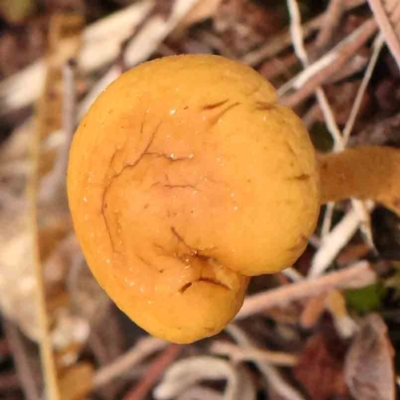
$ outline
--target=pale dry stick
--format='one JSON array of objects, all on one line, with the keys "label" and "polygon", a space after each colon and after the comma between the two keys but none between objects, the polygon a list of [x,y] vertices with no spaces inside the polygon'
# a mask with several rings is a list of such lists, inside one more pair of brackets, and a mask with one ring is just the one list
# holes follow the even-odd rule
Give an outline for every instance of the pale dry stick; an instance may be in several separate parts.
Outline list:
[{"label": "pale dry stick", "polygon": [[[357,231],[361,221],[359,215],[354,209],[349,211],[345,217],[337,224],[333,230],[326,235],[320,248],[317,252],[312,261],[308,276],[310,278],[315,278],[324,273],[334,260],[341,250],[349,241]],[[371,204],[368,209],[372,209]]]},{"label": "pale dry stick", "polygon": [[332,52],[327,53],[319,59],[315,61],[311,64],[308,67],[278,88],[277,93],[278,91],[279,98],[283,96],[289,91],[293,88],[298,89],[304,84],[322,72],[328,67],[337,59],[337,55]]},{"label": "pale dry stick", "polygon": [[360,48],[364,45],[377,30],[377,25],[373,18],[365,22],[350,35],[320,59],[316,62],[320,64],[325,63],[324,67],[310,74],[309,70],[315,68],[315,63],[300,73],[295,77],[278,92],[281,96],[291,88],[300,89],[293,93],[282,98],[281,103],[290,107],[294,107],[310,96],[315,90],[315,88],[322,84],[328,76],[332,75],[347,62],[350,57]]},{"label": "pale dry stick", "polygon": [[[383,36],[379,33],[374,42],[373,47],[373,53],[371,57],[362,81],[357,93],[356,98],[353,104],[348,121],[347,122],[343,131],[343,139],[344,145],[346,145],[350,136],[352,130],[360,107],[363,96],[367,87],[381,50],[383,46],[384,42]],[[372,235],[369,229],[365,229],[364,223],[363,225],[362,223],[361,228],[365,235],[371,248],[373,246]],[[352,202],[355,210],[359,210],[359,203]],[[365,211],[364,206],[361,212],[361,216],[365,217]]]},{"label": "pale dry stick", "polygon": [[327,44],[331,42],[333,34],[338,25],[338,23],[343,14],[345,6],[346,0],[331,0],[324,15],[324,21],[322,25],[316,40],[316,47],[320,49],[324,48]]},{"label": "pale dry stick", "polygon": [[[264,60],[273,57],[284,50],[292,44],[290,32],[288,30],[273,37],[262,47],[246,54],[241,60],[243,62],[251,66],[255,66]],[[324,15],[320,15],[305,23],[303,26],[304,37],[308,37],[320,28],[325,20]],[[365,3],[367,0],[346,0],[344,6],[346,11],[349,11]]]},{"label": "pale dry stick", "polygon": [[5,332],[9,344],[11,348],[16,369],[24,395],[27,400],[40,400],[40,396],[38,390],[31,368],[29,368],[29,361],[25,352],[21,335],[17,327],[13,322],[3,319]]},{"label": "pale dry stick", "polygon": [[[297,57],[301,60],[303,67],[308,68],[310,64],[306,49],[305,50],[304,40],[301,23],[300,11],[296,0],[287,0],[287,3],[291,21],[290,29],[292,37],[293,45]],[[320,85],[315,91],[318,103],[323,113],[329,131],[334,141],[334,148],[342,148],[342,137],[338,126],[335,120],[334,115],[324,91]],[[330,229],[334,206],[331,202],[327,206],[322,225],[322,238]]]},{"label": "pale dry stick", "polygon": [[149,366],[146,371],[143,375],[140,380],[123,398],[123,400],[141,400],[145,399],[153,387],[156,383],[162,376],[167,368],[175,361],[179,354],[181,349],[180,345],[174,344],[169,344],[165,350],[159,355],[157,357]]},{"label": "pale dry stick", "polygon": [[[242,57],[240,61],[251,66],[255,66],[264,60],[273,57],[281,52],[291,45],[292,43],[290,32],[288,31],[278,34],[269,40],[268,41],[265,46],[248,53],[243,57]],[[320,15],[304,24],[303,28],[305,36],[308,37],[320,28],[321,24],[323,21],[323,17],[324,16]]]},{"label": "pale dry stick", "polygon": [[326,204],[326,207],[322,223],[321,230],[321,240],[322,242],[329,233],[331,229],[332,223],[333,214],[335,206],[335,202],[330,202]]},{"label": "pale dry stick", "polygon": [[132,348],[113,362],[96,372],[93,379],[93,389],[95,390],[99,389],[122,375],[127,373],[141,362],[147,357],[154,353],[163,349],[168,346],[168,342],[149,337],[141,340]]},{"label": "pale dry stick", "polygon": [[[291,19],[291,32],[295,52],[305,68],[310,65],[308,56],[305,48],[302,30],[300,12],[298,4],[296,0],[287,0],[288,8]],[[334,147],[333,151],[342,151],[345,146],[342,135],[335,119],[334,114],[330,105],[327,97],[322,87],[318,86],[315,91],[317,99],[323,113],[327,127],[334,141]],[[356,212],[359,212],[364,223],[360,226],[367,240],[367,244],[373,249],[372,233],[369,227],[369,215],[362,201],[358,200],[352,200],[353,207],[355,208]],[[333,207],[328,204],[327,211],[324,216],[323,224],[323,228],[326,229],[331,226],[331,221],[333,213]]]},{"label": "pale dry stick", "polygon": [[296,282],[300,281],[304,279],[304,276],[294,268],[293,267],[289,267],[280,272],[283,274],[287,277],[294,282]]},{"label": "pale dry stick", "polygon": [[215,390],[207,387],[205,387],[198,385],[199,386],[194,386],[190,388],[177,397],[177,400],[192,400],[197,399],[218,400],[225,400],[225,396],[221,394]]},{"label": "pale dry stick", "polygon": [[124,56],[125,65],[131,67],[144,60],[150,57],[153,52],[159,45],[178,25],[186,16],[190,11],[200,0],[175,0],[175,1],[170,14],[166,21],[162,15],[154,15],[137,34],[134,41],[128,44]]},{"label": "pale dry stick", "polygon": [[384,44],[384,39],[383,34],[379,33],[373,43],[372,47],[373,51],[368,64],[364,75],[361,83],[358,89],[355,100],[352,106],[349,117],[347,121],[343,130],[343,140],[345,145],[347,144],[354,126],[362,101],[364,95],[367,87],[370,81],[371,77]]},{"label": "pale dry stick", "polygon": [[351,203],[352,207],[358,215],[360,221],[359,226],[360,231],[363,237],[365,243],[370,250],[375,250],[375,246],[373,240],[373,236],[371,226],[371,220],[369,211],[365,201],[359,200],[351,197]]},{"label": "pale dry stick", "polygon": [[[350,112],[349,118],[347,121],[342,134],[344,147],[347,145],[352,130],[366,89],[368,85],[384,43],[384,39],[382,34],[378,34],[373,44],[373,51],[361,84],[357,92],[356,97]],[[365,218],[366,214],[366,209],[364,203],[352,200],[353,206],[356,211],[360,211],[360,216],[362,217],[361,230],[367,242],[367,244],[370,248],[374,248],[373,239],[369,223],[367,223],[368,219]],[[326,214],[324,218],[324,224],[327,219],[329,224],[333,215]]]},{"label": "pale dry stick", "polygon": [[[310,65],[309,59],[305,48],[302,28],[300,11],[296,0],[287,0],[287,3],[290,16],[290,30],[292,38],[294,50],[300,60],[305,68]],[[323,89],[320,86],[316,88],[316,94],[317,100],[320,105],[322,111],[329,131],[334,141],[335,148],[342,148],[342,137],[338,126],[335,120],[334,114]]]},{"label": "pale dry stick", "polygon": [[385,37],[386,43],[394,58],[400,70],[400,47],[399,34],[400,30],[398,25],[400,21],[400,5],[398,0],[369,0],[369,5],[375,17],[383,35]]},{"label": "pale dry stick", "polygon": [[[324,115],[328,128],[334,140],[334,147],[333,151],[340,151],[344,150],[346,143],[345,135],[348,131],[341,133],[335,119],[327,98],[322,88],[318,87],[316,91],[317,98]],[[299,57],[302,61],[304,66],[309,66],[309,61],[304,45],[304,41],[301,29],[301,25],[299,8],[296,0],[288,0],[289,9],[293,27],[292,31],[293,35],[294,48]],[[346,128],[351,130],[352,125],[353,125],[360,106],[363,94],[368,83],[379,54],[383,44],[383,37],[374,44],[374,51],[365,75],[369,79],[364,79],[361,89],[356,97],[352,110],[350,125]],[[364,236],[367,245],[372,249],[374,249],[373,239],[370,224],[370,216],[364,202],[356,199],[352,199],[352,205],[356,212],[360,214],[361,222],[360,229]],[[332,211],[331,206],[328,205],[327,212],[324,217],[323,225],[324,229],[331,225]],[[341,4],[337,7],[341,8]]]},{"label": "pale dry stick", "polygon": [[[269,364],[269,362],[254,360],[254,362],[268,383],[274,390],[277,393],[287,400],[304,400],[304,397],[286,381],[282,377],[277,368]],[[244,348],[251,349],[253,346],[251,341],[245,332],[235,324],[230,324],[226,329],[229,334],[234,338],[234,340]]]},{"label": "pale dry stick", "polygon": [[[147,59],[173,30],[177,27],[179,23],[198,2],[199,0],[176,0],[168,21],[159,15],[153,15],[137,33],[132,41],[125,48],[123,56],[125,65],[130,68]],[[120,67],[114,64],[104,76],[100,78],[83,101],[79,108],[78,114],[80,119],[86,113],[94,101],[105,88],[117,78],[121,73]]]},{"label": "pale dry stick", "polygon": [[279,366],[292,367],[298,363],[298,355],[275,351],[265,350],[257,347],[251,348],[246,347],[246,348],[222,341],[214,341],[210,348],[210,352],[220,355],[229,356],[234,362],[255,362],[253,361],[267,362]]},{"label": "pale dry stick", "polygon": [[301,300],[316,296],[329,290],[335,288],[361,288],[371,284],[375,283],[377,278],[375,273],[371,268],[368,262],[364,261],[355,264],[347,268],[320,276],[314,279],[309,279],[296,283],[283,286],[254,295],[247,297],[242,308],[234,320],[240,320],[272,308],[283,307],[292,302]]},{"label": "pale dry stick", "polygon": [[[150,55],[170,32],[176,27],[179,22],[196,3],[198,0],[179,0],[175,5],[174,11],[169,21],[164,21],[158,16],[153,17],[144,25],[142,30],[128,46],[125,50],[125,62],[130,68]],[[139,17],[144,19],[150,10],[150,8],[144,4],[153,4],[153,1],[142,1],[136,5],[128,8],[125,13],[118,13],[104,20],[101,24],[107,32],[111,31],[116,28],[116,24],[121,23],[121,30],[126,30],[126,17],[131,15],[132,23],[132,29],[142,21]],[[99,79],[79,105],[78,110],[78,119],[81,119],[88,110],[100,93],[121,74],[121,70],[118,65],[114,65]],[[88,72],[100,67],[103,63],[99,63],[87,65],[84,62],[93,49],[95,38],[100,35],[97,23],[85,30],[84,42],[84,46],[81,52],[80,63],[85,64]],[[106,51],[107,59],[100,58],[104,61],[109,61],[108,56],[112,54],[117,57],[114,40],[111,47],[115,50]],[[155,28],[157,33],[149,38],[148,32]],[[2,85],[0,85],[0,99],[2,95]],[[116,37],[122,40],[120,32]],[[13,90],[19,90],[19,87],[15,86]],[[26,93],[26,87],[24,87],[24,93]],[[17,84],[18,80],[14,83]]]}]

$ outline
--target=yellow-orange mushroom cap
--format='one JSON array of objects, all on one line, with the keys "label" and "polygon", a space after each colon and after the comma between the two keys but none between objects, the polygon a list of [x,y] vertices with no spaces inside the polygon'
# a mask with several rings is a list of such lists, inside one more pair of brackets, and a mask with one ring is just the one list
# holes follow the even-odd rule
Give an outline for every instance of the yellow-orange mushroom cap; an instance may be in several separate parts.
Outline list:
[{"label": "yellow-orange mushroom cap", "polygon": [[251,68],[218,56],[206,55],[184,55],[164,58],[145,63],[123,74],[100,95],[79,126],[71,148],[68,175],[68,196],[76,233],[90,267],[100,284],[121,309],[139,325],[155,336],[174,342],[187,343],[218,333],[227,325],[242,305],[249,276],[277,272],[291,265],[301,254],[315,225],[319,210],[318,176],[314,151],[308,136],[300,121],[292,111],[277,104],[274,88]]}]

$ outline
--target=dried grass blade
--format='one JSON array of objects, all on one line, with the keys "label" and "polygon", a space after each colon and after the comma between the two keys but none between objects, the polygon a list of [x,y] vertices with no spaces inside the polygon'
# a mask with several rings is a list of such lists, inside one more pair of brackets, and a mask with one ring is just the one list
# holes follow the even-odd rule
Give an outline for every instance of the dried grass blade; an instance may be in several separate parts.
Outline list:
[{"label": "dried grass blade", "polygon": [[396,60],[400,69],[400,2],[397,0],[368,0],[377,22],[385,38],[385,40],[393,56]]},{"label": "dried grass blade", "polygon": [[63,102],[62,83],[62,68],[66,61],[76,55],[80,47],[80,35],[83,25],[82,17],[76,13],[60,13],[53,16],[50,21],[49,36],[49,51],[46,58],[47,71],[43,93],[36,106],[35,134],[32,139],[30,151],[30,158],[32,166],[27,188],[29,204],[29,220],[32,245],[32,255],[35,267],[37,286],[37,310],[39,330],[39,340],[40,352],[45,384],[46,398],[53,400],[61,400],[61,395],[54,358],[49,328],[49,320],[47,312],[44,281],[42,271],[42,264],[39,245],[38,196],[40,181],[40,155],[41,141],[54,131],[62,126],[62,106]]}]

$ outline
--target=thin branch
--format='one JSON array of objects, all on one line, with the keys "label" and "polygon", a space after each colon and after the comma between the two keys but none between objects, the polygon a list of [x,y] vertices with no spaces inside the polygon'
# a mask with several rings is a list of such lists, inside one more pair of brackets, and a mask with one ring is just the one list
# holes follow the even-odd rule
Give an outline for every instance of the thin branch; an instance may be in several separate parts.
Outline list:
[{"label": "thin branch", "polygon": [[210,351],[213,353],[220,355],[228,356],[235,362],[253,362],[255,361],[266,362],[280,366],[295,366],[298,362],[298,355],[282,352],[266,350],[258,347],[245,348],[223,341],[215,341],[211,344]]},{"label": "thin branch", "polygon": [[335,202],[329,202],[326,206],[325,213],[324,213],[322,225],[321,230],[321,239],[324,240],[324,239],[329,233],[331,229],[332,223],[332,219],[335,206]]},{"label": "thin branch", "polygon": [[384,38],[382,34],[378,34],[372,46],[373,50],[370,60],[367,67],[362,81],[358,89],[355,100],[351,109],[350,114],[343,131],[343,140],[345,145],[347,144],[354,126],[355,122],[357,116],[367,87],[370,81],[371,77],[384,44]]},{"label": "thin branch", "polygon": [[331,42],[333,35],[339,24],[341,18],[343,14],[346,1],[344,0],[331,0],[324,15],[324,22],[322,25],[316,40],[316,47],[320,49],[324,48]]},{"label": "thin branch", "polygon": [[[372,18],[365,22],[350,35],[341,42],[319,60],[300,73],[290,81],[290,85],[284,85],[285,91],[292,88],[297,89],[301,89],[290,95],[286,96],[281,100],[282,104],[293,107],[299,104],[310,96],[318,86],[325,82],[328,77],[332,75],[347,62],[349,58],[353,56],[355,52],[363,46],[377,30],[377,25],[374,19]],[[310,74],[310,69],[314,68],[317,63],[324,66]],[[284,90],[279,90],[281,96]]]},{"label": "thin branch", "polygon": [[[242,62],[252,66],[255,66],[264,60],[271,58],[280,53],[292,44],[290,32],[289,31],[285,31],[269,39],[264,46],[246,54],[241,60]],[[325,15],[320,15],[305,23],[303,27],[304,36],[307,38],[321,27],[325,20]],[[346,0],[344,6],[346,11],[349,11],[365,3],[367,0]]]},{"label": "thin branch", "polygon": [[141,362],[147,357],[156,352],[165,348],[168,344],[168,343],[158,339],[152,338],[145,338],[140,341],[130,350],[108,365],[100,369],[95,375],[93,379],[93,389],[99,389],[113,380],[120,377],[122,375],[127,373]]},{"label": "thin branch", "polygon": [[335,288],[360,288],[376,282],[376,275],[371,268],[368,262],[360,262],[345,269],[327,274],[314,279],[309,279],[267,291],[262,293],[247,297],[242,308],[235,319],[240,320],[272,308],[283,307],[292,302],[316,296],[329,290]]},{"label": "thin branch", "polygon": [[174,344],[170,344],[152,363],[146,371],[143,376],[139,383],[129,392],[124,396],[123,400],[143,400],[169,365],[177,358],[181,349],[180,345]]},{"label": "thin branch", "polygon": [[[310,278],[315,278],[325,272],[342,249],[354,235],[359,227],[361,222],[360,214],[353,208],[335,227],[330,233],[325,236],[318,251],[314,255],[308,275]],[[368,211],[372,210],[372,205],[368,204]]]},{"label": "thin branch", "polygon": [[[254,360],[254,362],[266,380],[268,384],[274,391],[288,400],[304,400],[304,397],[284,379],[277,368],[273,366],[268,362],[264,361]],[[239,344],[245,349],[250,350],[253,346],[252,342],[246,332],[238,326],[234,324],[230,324],[226,330],[234,339]]]}]

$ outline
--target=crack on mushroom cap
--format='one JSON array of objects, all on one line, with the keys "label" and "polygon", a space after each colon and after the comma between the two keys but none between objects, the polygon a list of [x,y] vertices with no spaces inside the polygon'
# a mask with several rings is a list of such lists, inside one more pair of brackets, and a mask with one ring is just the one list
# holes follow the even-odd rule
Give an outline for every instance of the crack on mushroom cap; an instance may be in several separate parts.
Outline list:
[{"label": "crack on mushroom cap", "polygon": [[232,288],[224,283],[215,279],[207,278],[198,278],[200,279],[190,282],[189,282],[182,286],[179,290],[180,293],[183,294],[195,284],[198,283],[204,283],[211,284],[217,286],[226,290],[231,290]]},{"label": "crack on mushroom cap", "polygon": [[[198,249],[188,244],[178,232],[176,228],[172,226],[170,231],[176,239],[186,248],[187,252],[179,250],[177,245],[175,250],[167,249],[158,243],[154,243],[155,247],[163,251],[163,255],[179,260],[187,266],[191,266],[195,260],[197,264],[201,264],[198,278],[192,278],[181,287],[191,284],[200,282],[218,285],[227,290],[232,290],[232,287],[227,283],[222,281],[216,277],[210,264],[211,258],[206,255],[209,251],[215,250],[216,246],[202,249]],[[121,170],[113,174],[109,179],[109,184],[104,188],[102,211],[109,237],[112,244],[113,251],[117,251],[115,244],[117,235],[111,233],[110,225],[106,214],[108,207],[107,196],[117,179],[127,170],[134,170],[144,162],[148,163],[147,169],[152,169],[151,164],[158,159],[162,159],[170,163],[192,161],[194,156],[181,156],[172,158],[166,153],[154,152],[151,148],[155,141],[160,124],[150,137],[147,144],[134,162],[128,163],[124,160]],[[160,181],[154,182],[149,186],[149,190],[158,187],[169,189],[188,189],[202,191],[198,187],[200,182],[193,184],[172,184],[168,173],[164,171],[164,179],[167,183]],[[156,268],[154,264],[145,257],[136,254],[136,258],[144,264],[149,266],[161,273],[165,272],[165,268]],[[212,182],[217,185],[228,186],[225,182],[219,182],[204,175],[200,180]],[[172,217],[171,212],[167,206],[166,211],[168,216]],[[144,209],[148,209],[149,205],[148,203]],[[178,292],[186,292],[179,289]],[[113,156],[112,160],[116,159]]]},{"label": "crack on mushroom cap", "polygon": [[230,99],[224,99],[226,100],[219,101],[214,103],[208,104],[203,105],[202,108],[203,111],[208,110],[213,110],[222,106],[226,104],[229,100]]}]

